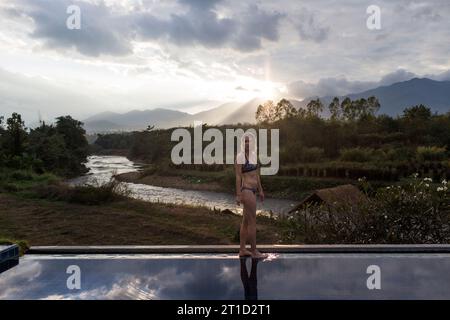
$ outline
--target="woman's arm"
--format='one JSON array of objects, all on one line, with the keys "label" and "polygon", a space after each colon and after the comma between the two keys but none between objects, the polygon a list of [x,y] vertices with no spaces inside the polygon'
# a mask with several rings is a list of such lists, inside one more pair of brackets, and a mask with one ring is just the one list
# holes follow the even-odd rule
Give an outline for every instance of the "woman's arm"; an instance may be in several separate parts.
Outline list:
[{"label": "woman's arm", "polygon": [[258,168],[257,178],[258,184],[258,188],[259,194],[261,201],[264,201],[265,196],[263,190],[261,182],[260,173],[260,168]]},{"label": "woman's arm", "polygon": [[241,196],[242,178],[242,165],[236,162],[235,165],[236,184],[236,201],[237,205],[240,205],[241,201]]}]

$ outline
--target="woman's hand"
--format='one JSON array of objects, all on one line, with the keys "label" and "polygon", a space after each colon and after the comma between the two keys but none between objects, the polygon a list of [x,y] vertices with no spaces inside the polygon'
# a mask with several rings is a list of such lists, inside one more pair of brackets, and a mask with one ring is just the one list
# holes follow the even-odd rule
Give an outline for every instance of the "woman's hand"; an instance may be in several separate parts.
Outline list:
[{"label": "woman's hand", "polygon": [[260,191],[259,193],[261,203],[262,202],[264,202],[265,196],[263,191]]},{"label": "woman's hand", "polygon": [[237,195],[236,196],[236,203],[239,207],[242,201],[241,195],[239,194]]}]

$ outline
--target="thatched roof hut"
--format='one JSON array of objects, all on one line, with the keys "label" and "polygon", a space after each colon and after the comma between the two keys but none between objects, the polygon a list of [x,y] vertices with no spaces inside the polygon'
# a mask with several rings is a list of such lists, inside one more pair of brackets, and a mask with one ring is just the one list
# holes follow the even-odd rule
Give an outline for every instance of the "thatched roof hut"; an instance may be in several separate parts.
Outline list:
[{"label": "thatched roof hut", "polygon": [[331,209],[343,205],[356,205],[365,199],[365,195],[356,187],[350,184],[330,188],[322,189],[315,190],[313,194],[304,199],[304,200],[289,212],[293,212],[305,208],[309,205],[319,205],[323,204]]}]

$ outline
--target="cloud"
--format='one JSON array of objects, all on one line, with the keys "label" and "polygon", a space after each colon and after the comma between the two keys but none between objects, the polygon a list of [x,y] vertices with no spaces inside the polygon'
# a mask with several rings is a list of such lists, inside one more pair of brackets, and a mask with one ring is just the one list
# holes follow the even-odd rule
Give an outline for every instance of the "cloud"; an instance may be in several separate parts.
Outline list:
[{"label": "cloud", "polygon": [[296,97],[300,97],[303,98],[319,96],[339,96],[351,93],[361,92],[369,89],[373,87],[376,83],[367,81],[368,82],[360,81],[350,81],[344,77],[335,78],[331,77],[329,78],[324,78],[320,79],[317,83],[308,83],[301,80],[293,82],[288,85],[288,93]]},{"label": "cloud", "polygon": [[450,70],[448,70],[436,75],[429,75],[425,76],[425,77],[438,81],[450,81]]},{"label": "cloud", "polygon": [[164,37],[170,42],[180,46],[188,46],[200,44],[206,47],[220,47],[227,42],[235,30],[237,24],[234,20],[227,18],[219,18],[213,10],[212,12],[213,4],[208,5],[208,10],[195,3],[190,4],[188,12],[183,14],[172,14],[169,19],[162,19],[150,13],[139,14],[137,17],[132,17],[131,19],[137,18],[135,24],[138,37],[145,40],[158,40]]},{"label": "cloud", "polygon": [[180,46],[184,46],[201,45],[205,47],[220,48],[229,46],[239,51],[252,51],[261,48],[262,39],[273,41],[279,40],[279,24],[283,14],[276,12],[266,12],[256,5],[250,5],[241,15],[232,17],[220,18],[215,9],[215,5],[220,1],[214,1],[205,6],[203,1],[198,1],[190,2],[186,0],[181,2],[188,4],[189,9],[187,13],[181,14],[172,14],[169,20],[164,20],[150,14],[141,14],[136,23],[138,29],[138,33],[147,39],[159,39],[163,37],[167,38],[170,42]]},{"label": "cloud", "polygon": [[409,80],[417,76],[416,74],[403,69],[399,69],[382,77],[380,81],[376,84],[382,86],[387,86],[397,82],[401,82]]},{"label": "cloud", "polygon": [[[123,25],[123,19],[111,13],[109,8],[102,2],[95,4],[86,2],[66,0],[54,1],[42,1],[20,0],[19,2],[21,12],[32,19],[35,27],[30,36],[33,38],[43,40],[46,47],[54,49],[65,48],[74,48],[80,53],[87,56],[97,56],[104,54],[119,56],[130,54],[132,51],[132,47],[129,36],[129,31],[126,25]],[[66,27],[66,20],[70,16],[66,11],[68,7],[73,4],[79,5],[81,12],[81,29],[77,30],[71,30]]]},{"label": "cloud", "polygon": [[16,297],[16,299],[19,299],[26,295],[26,290],[23,290],[23,288],[27,288],[27,290],[32,290],[37,288],[38,284],[36,280],[41,276],[42,272],[42,265],[38,262],[31,262],[24,265],[17,266],[8,271],[7,274],[9,276],[4,276],[0,277],[0,300],[11,299],[11,297]]},{"label": "cloud", "polygon": [[[174,104],[178,110],[186,109],[182,102],[200,99],[217,101],[218,104],[248,96],[244,91],[235,88],[240,85],[251,94],[250,90],[264,90],[261,80],[288,86],[290,93],[299,97],[321,95],[339,95],[366,90],[378,85],[387,85],[392,82],[406,80],[416,74],[438,80],[449,80],[450,75],[449,46],[443,45],[449,36],[449,21],[443,18],[450,14],[449,0],[394,1],[380,0],[379,4],[382,8],[382,31],[371,31],[366,28],[366,4],[356,4],[357,0],[348,0],[336,4],[334,0],[312,1],[277,0],[265,1],[214,0],[122,1],[100,0],[19,0],[0,2],[0,67],[18,75],[29,75],[35,77],[29,81],[10,82],[7,75],[0,73],[2,113],[17,111],[27,114],[27,118],[36,118],[39,109],[45,115],[59,115],[64,112],[80,117],[107,110],[122,112],[132,108],[151,108]],[[68,30],[65,25],[67,16],[66,9],[69,4],[78,4],[82,11],[82,30]]]},{"label": "cloud", "polygon": [[440,20],[442,17],[439,13],[435,12],[432,6],[426,6],[417,10],[417,12],[412,16],[415,18],[430,20],[435,21]]},{"label": "cloud", "polygon": [[300,37],[304,40],[318,42],[322,42],[327,39],[330,32],[330,27],[324,26],[318,21],[316,13],[313,12],[303,7],[298,19],[297,26],[297,30]]},{"label": "cloud", "polygon": [[434,22],[443,18],[440,13],[443,7],[448,6],[448,2],[444,0],[444,1],[440,0],[436,0],[431,3],[427,3],[426,1],[402,1],[404,2],[399,1],[397,5],[397,10],[401,12],[405,12],[409,15],[411,19],[417,22],[417,19],[422,19],[425,21],[429,21]]},{"label": "cloud", "polygon": [[20,74],[10,72],[0,68],[0,86],[1,106],[0,115],[9,116],[14,112],[20,112],[29,125],[28,119],[36,119],[38,112],[43,111],[44,120],[53,121],[54,117],[62,115],[71,114],[77,116],[89,113],[93,107],[99,105],[95,98],[91,98],[92,94],[63,87],[61,87],[46,79],[38,77],[31,77]]},{"label": "cloud", "polygon": [[[3,10],[11,16],[16,12],[15,16],[24,15],[33,19],[34,29],[30,34],[32,38],[42,40],[47,48],[56,49],[74,49],[83,55],[96,57],[101,55],[122,56],[133,54],[133,41],[166,41],[179,47],[200,46],[207,48],[233,48],[239,51],[252,51],[261,48],[262,40],[277,41],[279,37],[278,29],[280,20],[283,15],[277,12],[268,12],[253,4],[249,6],[242,12],[233,12],[233,16],[225,17],[220,16],[217,9],[217,5],[223,2],[219,0],[209,1],[194,0],[196,1],[178,0],[178,6],[173,9],[167,17],[153,13],[158,10],[132,10],[128,11],[123,8],[113,8],[107,5],[102,1],[93,2],[65,0],[53,1],[20,0],[17,6]],[[66,27],[66,21],[69,16],[66,12],[68,6],[75,4],[81,8],[81,30],[71,30]]]},{"label": "cloud", "polygon": [[256,5],[250,5],[242,18],[241,29],[234,43],[234,47],[242,51],[249,51],[261,48],[263,39],[273,41],[277,41],[279,38],[279,27],[281,19],[286,16],[284,14],[277,12],[268,13],[262,10]]},{"label": "cloud", "polygon": [[[193,255],[189,257],[176,255],[166,259],[155,258],[153,259],[124,259],[120,260],[110,259],[97,260],[94,264],[90,259],[43,259],[21,261],[20,265],[10,270],[7,277],[0,277],[0,299],[45,299],[49,300],[96,299],[187,299],[208,299],[213,291],[219,299],[228,299],[240,296],[241,292],[238,263],[228,264],[228,259],[214,258],[203,259],[204,256]],[[68,290],[66,286],[67,274],[63,271],[71,264],[78,265],[82,271],[82,277],[81,290]],[[230,278],[224,278],[223,270],[227,268],[234,276],[236,285],[230,286]]]},{"label": "cloud", "polygon": [[179,0],[179,2],[184,4],[192,8],[193,9],[202,11],[203,10],[207,11],[215,7],[218,3],[222,2],[222,0],[209,0],[207,1],[203,0]]}]

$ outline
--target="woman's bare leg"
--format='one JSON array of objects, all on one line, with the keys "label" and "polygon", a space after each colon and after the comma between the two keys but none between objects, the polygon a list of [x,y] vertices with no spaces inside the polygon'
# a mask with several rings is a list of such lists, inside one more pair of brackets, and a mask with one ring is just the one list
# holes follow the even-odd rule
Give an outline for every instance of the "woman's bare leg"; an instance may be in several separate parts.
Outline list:
[{"label": "woman's bare leg", "polygon": [[256,198],[253,193],[249,192],[245,192],[246,201],[244,204],[244,206],[247,212],[248,229],[248,238],[251,246],[251,250],[253,253],[256,249]]},{"label": "woman's bare leg", "polygon": [[246,203],[248,200],[246,197],[246,195],[242,194],[243,212],[243,217],[240,228],[240,248],[239,255],[242,256],[251,255],[251,252],[246,248],[246,244],[248,239],[248,212],[247,208]]},{"label": "woman's bare leg", "polygon": [[247,200],[244,204],[244,206],[247,210],[248,233],[248,237],[251,245],[251,253],[253,258],[264,258],[268,256],[262,253],[257,250],[256,245],[256,195],[250,192],[246,192]]},{"label": "woman's bare leg", "polygon": [[243,217],[240,228],[240,249],[239,254],[240,256],[251,255],[251,253],[247,248],[246,250],[246,245],[248,237],[248,231],[247,233],[248,225],[248,221],[246,217],[246,212],[245,207],[244,205],[243,213]]},{"label": "woman's bare leg", "polygon": [[248,204],[251,199],[247,194],[247,192],[243,192],[242,195],[242,203],[243,207],[241,228],[239,233],[240,243],[239,255],[242,256],[249,256],[253,254],[245,247],[247,243],[250,238],[249,231],[248,226],[249,228],[249,218],[251,213],[248,209]]}]

